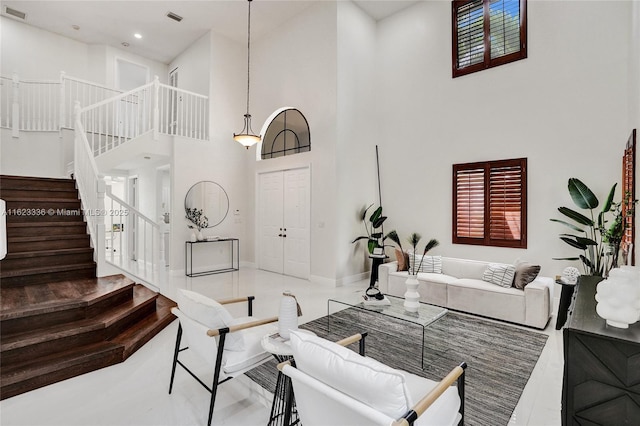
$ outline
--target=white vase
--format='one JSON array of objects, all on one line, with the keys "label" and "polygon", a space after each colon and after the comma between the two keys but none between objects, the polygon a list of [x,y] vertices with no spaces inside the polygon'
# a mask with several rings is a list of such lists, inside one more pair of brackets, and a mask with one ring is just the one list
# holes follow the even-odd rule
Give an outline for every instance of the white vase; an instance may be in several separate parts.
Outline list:
[{"label": "white vase", "polygon": [[405,300],[403,305],[406,311],[413,312],[417,312],[419,308],[419,298],[420,296],[417,290],[418,288],[419,282],[417,279],[417,274],[410,274],[405,282],[407,289],[404,295]]},{"label": "white vase", "polygon": [[198,241],[203,241],[204,239],[204,237],[201,231],[198,231],[197,238]]},{"label": "white vase", "polygon": [[197,239],[196,235],[194,231],[192,231],[190,237],[190,241],[192,242],[196,242],[197,240]]},{"label": "white vase", "polygon": [[637,282],[640,282],[640,268],[627,266],[620,268],[615,268],[610,271],[609,277],[598,284],[595,298],[597,302],[596,309],[597,314],[606,320],[607,325],[619,328],[627,328],[632,324],[640,320],[640,287]]},{"label": "white vase", "polygon": [[298,312],[296,299],[287,292],[285,292],[281,300],[278,321],[278,327],[280,336],[285,339],[289,339],[291,330],[298,330]]}]

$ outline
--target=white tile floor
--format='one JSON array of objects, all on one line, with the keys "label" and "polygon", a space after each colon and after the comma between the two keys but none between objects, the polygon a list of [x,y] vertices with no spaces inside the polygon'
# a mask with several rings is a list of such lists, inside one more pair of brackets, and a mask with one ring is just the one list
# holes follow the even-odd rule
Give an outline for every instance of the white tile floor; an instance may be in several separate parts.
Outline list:
[{"label": "white tile floor", "polygon": [[[172,396],[167,393],[177,325],[177,320],[123,363],[26,393],[0,402],[0,422],[3,426],[16,425],[80,425],[206,425],[209,394],[182,370],[178,369]],[[174,300],[177,288],[187,288],[213,298],[222,298],[255,294],[254,317],[277,316],[281,292],[290,289],[297,297],[303,310],[302,323],[326,315],[326,301],[329,297],[360,291],[369,284],[362,282],[339,288],[332,288],[293,278],[251,269],[242,269],[238,272],[194,278],[173,275],[162,289],[163,293]],[[550,334],[548,341],[508,425],[554,426],[560,424],[560,408],[563,365],[561,332],[554,330],[555,319],[553,317],[544,333]],[[256,389],[249,380],[241,377],[221,385],[217,398],[213,421],[217,425],[266,425],[269,414],[268,396]],[[233,313],[240,315],[247,313],[241,309]]]}]

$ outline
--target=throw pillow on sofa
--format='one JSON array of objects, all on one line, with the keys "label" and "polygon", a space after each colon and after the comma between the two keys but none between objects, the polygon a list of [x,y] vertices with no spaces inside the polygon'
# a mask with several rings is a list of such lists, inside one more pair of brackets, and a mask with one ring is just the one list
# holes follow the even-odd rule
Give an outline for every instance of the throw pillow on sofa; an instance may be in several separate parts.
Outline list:
[{"label": "throw pillow on sofa", "polygon": [[498,285],[502,287],[508,288],[512,286],[515,274],[515,266],[506,264],[490,263],[487,267],[483,274],[483,281]]},{"label": "throw pillow on sofa", "polygon": [[397,271],[407,271],[409,267],[409,254],[405,252],[398,249],[395,249],[395,253],[398,264],[398,268]]},{"label": "throw pillow on sofa", "polygon": [[413,270],[419,266],[419,269],[415,272],[435,273],[442,274],[442,256],[424,256],[424,260],[422,260],[423,256],[410,254],[409,256],[411,268]]},{"label": "throw pillow on sofa", "polygon": [[518,262],[515,267],[515,274],[513,284],[513,286],[519,289],[524,289],[526,285],[532,282],[536,278],[540,271],[541,267],[540,265],[535,265],[528,262]]}]

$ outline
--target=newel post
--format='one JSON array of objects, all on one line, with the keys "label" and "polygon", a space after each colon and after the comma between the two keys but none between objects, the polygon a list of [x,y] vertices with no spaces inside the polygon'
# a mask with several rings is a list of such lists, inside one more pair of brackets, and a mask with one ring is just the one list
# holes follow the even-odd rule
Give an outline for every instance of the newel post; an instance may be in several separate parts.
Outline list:
[{"label": "newel post", "polygon": [[11,123],[12,131],[12,138],[19,138],[19,127],[20,119],[19,112],[20,114],[19,102],[18,100],[20,95],[18,74],[14,72],[12,77],[13,81],[13,92],[12,115],[12,125]]},{"label": "newel post", "polygon": [[153,87],[154,91],[153,99],[154,97],[153,106],[153,136],[154,140],[158,140],[159,134],[159,87],[160,89],[159,83],[159,79],[157,75],[154,78],[154,83]]}]

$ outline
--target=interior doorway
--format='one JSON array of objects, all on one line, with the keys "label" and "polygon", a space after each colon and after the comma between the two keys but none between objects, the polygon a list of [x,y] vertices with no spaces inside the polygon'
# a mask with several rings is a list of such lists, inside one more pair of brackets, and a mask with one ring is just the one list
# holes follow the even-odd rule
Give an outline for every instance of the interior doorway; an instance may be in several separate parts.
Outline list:
[{"label": "interior doorway", "polygon": [[258,265],[259,269],[306,279],[310,278],[310,175],[309,168],[300,168],[259,174],[258,213]]}]

